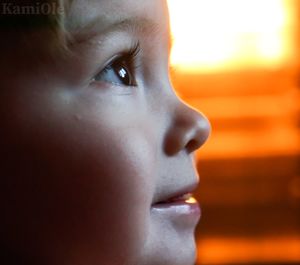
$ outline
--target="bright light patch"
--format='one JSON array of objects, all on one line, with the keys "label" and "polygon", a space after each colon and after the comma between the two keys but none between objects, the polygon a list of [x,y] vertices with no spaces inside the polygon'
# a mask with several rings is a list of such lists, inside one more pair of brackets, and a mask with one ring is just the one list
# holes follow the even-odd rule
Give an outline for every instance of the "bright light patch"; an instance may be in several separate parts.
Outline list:
[{"label": "bright light patch", "polygon": [[175,0],[168,0],[170,12],[172,34],[174,39],[174,46],[172,51],[171,62],[174,66],[191,70],[202,71],[212,71],[225,68],[255,67],[259,66],[276,67],[282,64],[288,55],[291,42],[289,23],[290,18],[287,6],[287,0]]},{"label": "bright light patch", "polygon": [[185,201],[186,203],[193,204],[197,202],[197,200],[193,197],[191,197]]}]

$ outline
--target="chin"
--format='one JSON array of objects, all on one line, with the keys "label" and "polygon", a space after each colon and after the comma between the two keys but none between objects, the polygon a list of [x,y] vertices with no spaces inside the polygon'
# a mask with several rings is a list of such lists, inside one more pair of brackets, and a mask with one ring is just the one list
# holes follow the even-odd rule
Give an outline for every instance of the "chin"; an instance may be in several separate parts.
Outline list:
[{"label": "chin", "polygon": [[[189,242],[183,242],[181,246],[175,251],[174,252],[174,256],[175,258],[172,263],[169,264],[172,265],[194,265],[196,260],[196,246],[195,241],[193,236],[193,239],[188,241]],[[180,249],[181,247],[181,251]]]},{"label": "chin", "polygon": [[144,262],[139,262],[135,264],[141,265],[194,265],[196,260],[196,244],[194,234],[193,232],[187,233],[179,233],[175,230],[173,230],[173,234],[166,235],[166,233],[162,236],[146,250],[149,254],[142,255]]},{"label": "chin", "polygon": [[196,251],[194,246],[188,246],[182,245],[181,248],[179,248],[173,251],[172,250],[173,254],[165,255],[165,253],[163,253],[161,254],[166,256],[163,259],[161,255],[161,259],[159,262],[151,264],[152,265],[194,265],[196,260]]}]

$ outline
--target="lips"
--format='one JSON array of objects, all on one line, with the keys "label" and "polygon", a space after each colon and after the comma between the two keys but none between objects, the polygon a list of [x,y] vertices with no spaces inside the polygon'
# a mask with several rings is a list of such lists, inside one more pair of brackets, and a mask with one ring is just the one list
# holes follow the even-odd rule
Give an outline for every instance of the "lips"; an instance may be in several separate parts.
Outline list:
[{"label": "lips", "polygon": [[193,196],[192,193],[185,193],[187,194],[183,194],[176,197],[171,197],[173,198],[168,199],[165,201],[158,202],[157,204],[167,204],[181,202],[187,202],[193,200]]},{"label": "lips", "polygon": [[187,186],[182,189],[178,190],[174,192],[170,192],[166,193],[166,195],[159,198],[152,204],[151,209],[151,213],[165,220],[169,220],[177,229],[182,230],[191,229],[190,232],[194,229],[198,222],[200,218],[201,214],[201,210],[199,205],[195,198],[193,197],[192,193],[198,185],[196,182],[195,184]]},{"label": "lips", "polygon": [[155,201],[154,205],[170,204],[179,203],[188,203],[195,202],[195,200],[193,197],[193,191],[197,188],[198,184],[199,183],[193,183],[193,184],[186,186],[180,189],[173,192],[169,192],[165,195]]}]

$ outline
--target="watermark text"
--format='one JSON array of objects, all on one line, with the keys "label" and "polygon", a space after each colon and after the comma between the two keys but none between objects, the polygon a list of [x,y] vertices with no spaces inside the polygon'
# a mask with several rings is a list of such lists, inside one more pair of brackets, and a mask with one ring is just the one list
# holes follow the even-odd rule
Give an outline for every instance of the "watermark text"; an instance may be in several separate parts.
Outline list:
[{"label": "watermark text", "polygon": [[61,15],[65,12],[63,6],[60,6],[57,2],[47,3],[43,3],[37,2],[31,5],[21,5],[10,2],[5,2],[0,4],[0,15]]}]

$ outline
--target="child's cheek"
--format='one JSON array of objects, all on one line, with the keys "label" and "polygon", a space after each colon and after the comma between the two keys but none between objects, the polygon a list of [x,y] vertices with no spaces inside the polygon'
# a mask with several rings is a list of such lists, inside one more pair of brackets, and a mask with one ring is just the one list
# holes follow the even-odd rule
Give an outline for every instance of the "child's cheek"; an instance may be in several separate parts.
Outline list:
[{"label": "child's cheek", "polygon": [[[30,180],[25,186],[20,186],[11,193],[20,198],[27,198],[16,205],[17,210],[27,208],[26,213],[13,216],[22,222],[19,229],[38,238],[39,246],[31,245],[29,237],[24,242],[32,251],[39,247],[42,254],[47,247],[58,256],[65,255],[65,246],[71,246],[67,253],[74,253],[66,259],[85,260],[82,253],[88,253],[90,258],[96,260],[100,258],[103,260],[118,259],[116,253],[120,253],[120,260],[134,257],[135,253],[139,253],[149,233],[150,221],[150,208],[156,176],[156,146],[155,137],[147,119],[146,110],[141,108],[137,111],[133,106],[134,99],[112,99],[108,102],[96,97],[69,95],[58,90],[41,89],[21,94],[16,104],[18,116],[14,115],[11,129],[19,133],[10,139],[12,147],[16,141],[13,157],[19,164],[19,170],[15,171],[16,181],[26,178]],[[38,219],[38,225],[32,221]]]}]

